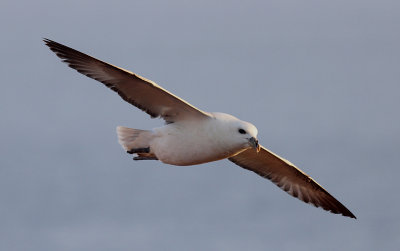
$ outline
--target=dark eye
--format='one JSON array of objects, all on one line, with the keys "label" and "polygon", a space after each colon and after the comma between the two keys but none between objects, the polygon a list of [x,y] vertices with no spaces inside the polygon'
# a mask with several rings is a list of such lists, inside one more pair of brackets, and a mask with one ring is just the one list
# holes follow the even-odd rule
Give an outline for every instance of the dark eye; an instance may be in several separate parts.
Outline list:
[{"label": "dark eye", "polygon": [[245,130],[240,128],[238,131],[240,134],[246,134],[246,131]]}]

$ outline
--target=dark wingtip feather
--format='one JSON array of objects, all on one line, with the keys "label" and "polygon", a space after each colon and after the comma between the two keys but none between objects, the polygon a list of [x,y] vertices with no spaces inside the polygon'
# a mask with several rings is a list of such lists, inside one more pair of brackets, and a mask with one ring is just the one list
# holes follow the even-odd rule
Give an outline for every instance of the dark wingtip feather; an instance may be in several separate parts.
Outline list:
[{"label": "dark wingtip feather", "polygon": [[50,47],[51,44],[53,43],[58,44],[52,40],[51,40],[47,38],[42,38],[42,39],[45,44],[46,45]]},{"label": "dark wingtip feather", "polygon": [[348,210],[346,211],[348,212],[342,213],[342,215],[347,216],[351,218],[357,219],[357,217],[352,213]]}]

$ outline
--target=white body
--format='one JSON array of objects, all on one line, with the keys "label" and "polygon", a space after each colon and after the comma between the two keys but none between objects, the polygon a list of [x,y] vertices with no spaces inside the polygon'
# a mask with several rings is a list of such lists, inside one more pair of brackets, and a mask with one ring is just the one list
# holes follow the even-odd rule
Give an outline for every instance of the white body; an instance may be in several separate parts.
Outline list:
[{"label": "white body", "polygon": [[[133,148],[141,148],[150,147],[150,153],[165,163],[175,165],[192,165],[199,164],[231,157],[251,147],[248,139],[257,136],[257,130],[252,124],[240,120],[230,115],[222,113],[211,113],[212,117],[208,119],[190,120],[177,121],[155,129],[151,131],[140,131],[135,130],[124,134],[123,128],[117,128],[120,144],[128,151]],[[241,134],[237,132],[241,128],[245,130],[247,134]],[[136,137],[129,137],[138,131]]]}]

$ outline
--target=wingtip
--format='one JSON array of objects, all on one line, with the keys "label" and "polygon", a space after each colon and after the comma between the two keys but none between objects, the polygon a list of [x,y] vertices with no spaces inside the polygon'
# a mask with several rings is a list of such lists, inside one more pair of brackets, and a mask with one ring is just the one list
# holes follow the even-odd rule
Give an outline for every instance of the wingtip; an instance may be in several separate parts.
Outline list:
[{"label": "wingtip", "polygon": [[358,219],[357,218],[354,214],[349,211],[349,213],[350,214],[346,215],[343,216],[347,216],[354,219]]},{"label": "wingtip", "polygon": [[62,45],[50,39],[46,38],[42,38],[42,40],[45,44],[45,45],[49,47],[59,46]]},{"label": "wingtip", "polygon": [[53,46],[57,44],[58,43],[54,41],[47,38],[42,38],[42,40],[46,46],[47,46],[51,49]]},{"label": "wingtip", "polygon": [[[331,211],[330,212],[343,215],[343,216],[355,219],[357,219],[357,217],[348,209],[342,204],[338,201],[335,199],[339,204],[339,210],[330,210],[328,208],[328,211]],[[333,196],[332,198],[334,198]]]},{"label": "wingtip", "polygon": [[53,41],[47,38],[44,38],[43,36],[42,40],[46,45],[52,42],[53,42]]},{"label": "wingtip", "polygon": [[343,216],[355,219],[357,219],[357,217],[349,210],[345,207],[343,206],[345,210],[341,210],[341,211],[335,213],[337,213],[343,215]]},{"label": "wingtip", "polygon": [[354,219],[358,219],[357,218],[349,209],[339,202],[341,206],[341,208],[340,213],[344,216],[349,217]]}]

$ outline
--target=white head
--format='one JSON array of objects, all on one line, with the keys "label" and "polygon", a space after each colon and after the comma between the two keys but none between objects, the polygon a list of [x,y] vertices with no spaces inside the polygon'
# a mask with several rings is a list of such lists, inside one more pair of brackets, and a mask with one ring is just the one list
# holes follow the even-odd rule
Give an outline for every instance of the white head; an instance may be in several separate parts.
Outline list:
[{"label": "white head", "polygon": [[256,127],[252,124],[248,122],[243,121],[231,115],[223,113],[212,113],[216,120],[218,125],[218,134],[220,135],[236,147],[244,149],[252,147],[258,151],[261,149],[258,143],[257,137],[258,131]]}]

